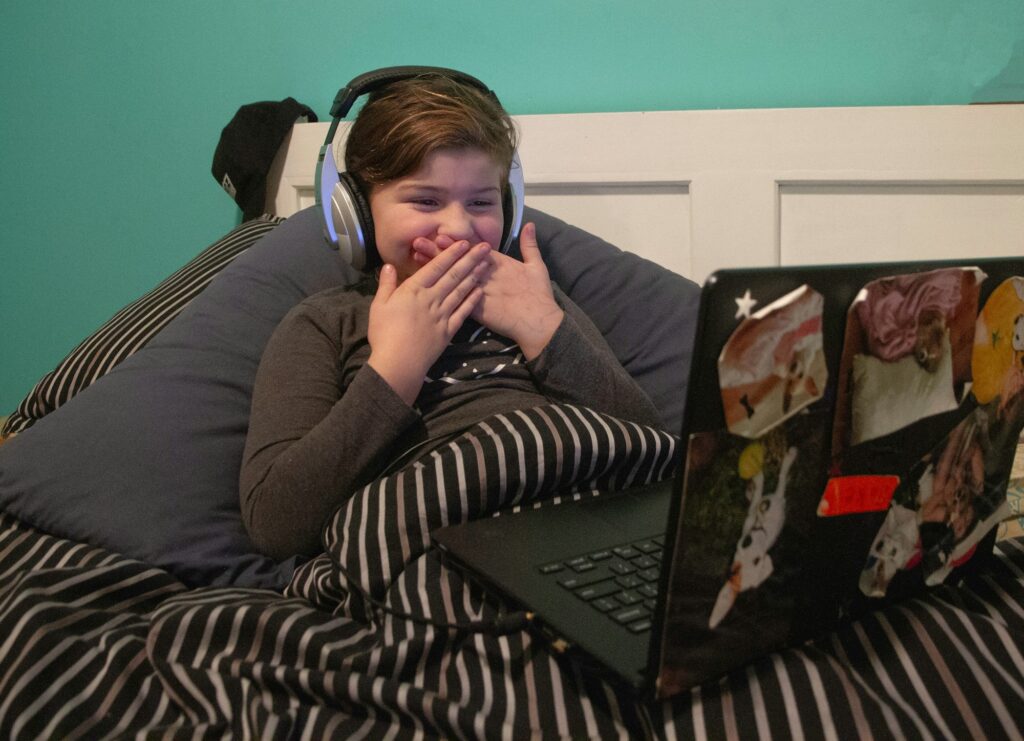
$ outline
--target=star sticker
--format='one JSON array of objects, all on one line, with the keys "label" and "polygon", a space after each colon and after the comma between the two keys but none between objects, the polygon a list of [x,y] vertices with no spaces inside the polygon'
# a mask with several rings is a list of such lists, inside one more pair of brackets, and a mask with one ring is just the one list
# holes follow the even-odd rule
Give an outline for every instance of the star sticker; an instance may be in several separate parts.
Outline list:
[{"label": "star sticker", "polygon": [[735,317],[737,319],[750,317],[753,306],[757,304],[757,300],[752,298],[749,289],[745,291],[743,296],[734,299],[738,307]]}]

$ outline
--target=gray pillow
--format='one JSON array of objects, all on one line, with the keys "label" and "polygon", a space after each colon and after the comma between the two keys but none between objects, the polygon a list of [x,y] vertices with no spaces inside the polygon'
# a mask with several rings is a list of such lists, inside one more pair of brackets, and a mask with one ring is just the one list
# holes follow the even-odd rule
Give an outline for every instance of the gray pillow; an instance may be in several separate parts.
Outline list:
[{"label": "gray pillow", "polygon": [[536,222],[539,244],[551,277],[593,321],[621,362],[659,409],[664,428],[675,435],[681,431],[701,288],[695,283],[637,255],[624,251],[593,235],[534,209],[525,208],[524,221]]},{"label": "gray pillow", "polygon": [[295,564],[278,564],[254,551],[242,524],[238,504],[238,474],[247,427],[253,378],[265,343],[284,314],[307,295],[356,277],[325,244],[316,214],[311,209],[291,217],[235,259],[177,317],[141,349],[25,431],[0,446],[0,506],[23,521],[52,534],[97,545],[169,570],[188,585],[283,586]]},{"label": "gray pillow", "polygon": [[[358,278],[325,244],[317,212],[311,208],[292,216],[228,265],[178,316],[141,349],[25,431],[0,446],[0,506],[23,521],[57,536],[88,542],[166,569],[189,585],[230,585],[281,588],[290,576],[295,561],[278,564],[254,551],[242,525],[238,502],[238,473],[247,429],[252,383],[264,346],[283,315],[307,295]],[[658,405],[669,431],[679,431],[696,312],[697,288],[693,283],[542,213],[527,208],[526,218],[535,221],[552,277],[593,319],[621,360]]]}]

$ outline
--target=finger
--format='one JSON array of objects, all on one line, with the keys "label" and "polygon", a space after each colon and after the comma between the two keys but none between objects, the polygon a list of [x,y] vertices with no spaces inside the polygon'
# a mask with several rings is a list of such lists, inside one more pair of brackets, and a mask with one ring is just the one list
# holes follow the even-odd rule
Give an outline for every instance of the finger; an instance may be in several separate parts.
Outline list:
[{"label": "finger", "polygon": [[433,286],[462,258],[470,252],[470,243],[464,240],[455,243],[449,248],[442,251],[414,274],[410,280],[415,280],[425,287]]},{"label": "finger", "polygon": [[483,263],[487,263],[491,253],[490,246],[486,243],[478,243],[468,253],[457,261],[447,272],[445,281],[439,281],[439,285],[446,285],[450,290],[461,284],[464,279],[471,279],[479,283],[476,272]]},{"label": "finger", "polygon": [[[465,280],[480,262],[486,259],[490,252],[490,247],[485,243],[479,243],[471,248],[468,252],[462,255],[428,288],[432,290],[434,296],[441,300]],[[456,246],[444,251],[427,266],[429,268],[442,263],[449,253],[457,247]]]},{"label": "finger", "polygon": [[446,235],[440,235],[435,239],[435,243],[440,251],[448,248],[455,243],[454,239]]},{"label": "finger", "polygon": [[472,268],[469,274],[464,277],[441,302],[441,308],[443,312],[454,315],[460,306],[481,284],[488,268],[486,261],[481,261]]},{"label": "finger", "polygon": [[449,319],[449,328],[452,335],[459,329],[470,316],[483,299],[483,291],[479,286],[475,286],[473,290],[467,295],[452,313]]},{"label": "finger", "polygon": [[536,261],[542,261],[542,258],[536,236],[536,228],[534,222],[529,222],[521,228],[520,237],[520,249],[524,263],[530,263]]},{"label": "finger", "polygon": [[375,301],[386,302],[397,288],[397,272],[393,265],[389,264],[385,264],[381,269],[378,281],[378,287],[375,296]]},{"label": "finger", "polygon": [[442,250],[435,242],[423,237],[418,237],[413,242],[413,257],[418,263],[424,264],[438,254]]},{"label": "finger", "polygon": [[479,268],[476,274],[478,282],[482,285],[493,275],[498,266],[497,259],[508,257],[492,250],[480,263]]}]

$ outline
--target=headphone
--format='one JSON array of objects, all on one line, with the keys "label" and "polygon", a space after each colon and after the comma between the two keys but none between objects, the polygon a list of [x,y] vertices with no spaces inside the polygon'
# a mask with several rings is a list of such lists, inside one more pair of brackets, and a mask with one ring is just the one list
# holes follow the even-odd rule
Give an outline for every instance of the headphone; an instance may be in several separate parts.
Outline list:
[{"label": "headphone", "polygon": [[[339,251],[343,259],[359,270],[369,271],[383,263],[376,246],[372,216],[368,196],[348,171],[339,171],[334,154],[333,142],[339,123],[360,96],[395,82],[428,74],[442,75],[475,88],[498,101],[497,95],[479,80],[467,74],[447,68],[420,66],[399,66],[379,69],[359,75],[338,91],[331,109],[332,123],[319,153],[316,174],[316,203],[323,220],[325,237],[330,245]],[[504,221],[500,251],[507,252],[513,241],[518,237],[523,218],[524,182],[519,156],[517,150],[513,156],[502,205]]]}]

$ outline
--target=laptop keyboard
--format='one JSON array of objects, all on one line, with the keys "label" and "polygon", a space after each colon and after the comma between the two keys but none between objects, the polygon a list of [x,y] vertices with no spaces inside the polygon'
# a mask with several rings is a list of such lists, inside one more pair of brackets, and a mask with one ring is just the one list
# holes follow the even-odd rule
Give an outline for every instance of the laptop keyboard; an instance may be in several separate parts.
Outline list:
[{"label": "laptop keyboard", "polygon": [[650,630],[652,616],[655,609],[664,539],[659,535],[638,540],[634,542],[592,552],[561,561],[541,565],[539,570],[611,620],[634,633],[641,633]]}]

